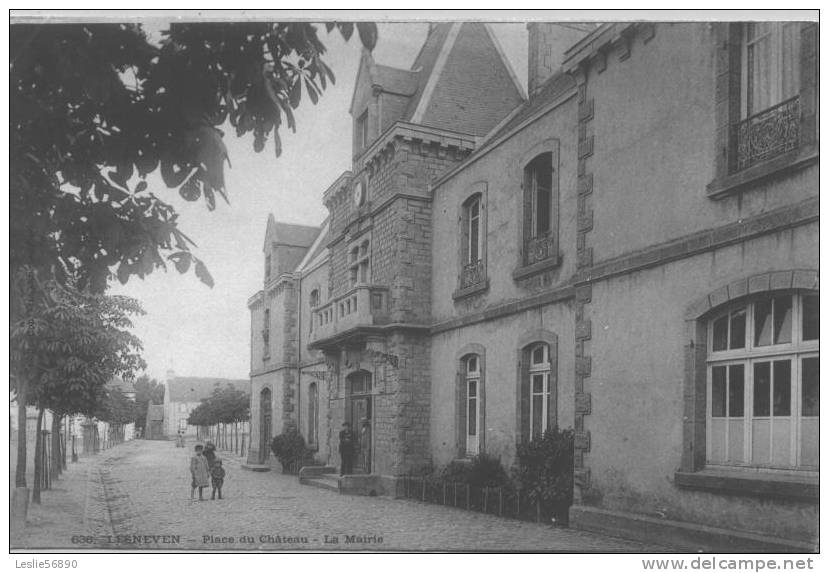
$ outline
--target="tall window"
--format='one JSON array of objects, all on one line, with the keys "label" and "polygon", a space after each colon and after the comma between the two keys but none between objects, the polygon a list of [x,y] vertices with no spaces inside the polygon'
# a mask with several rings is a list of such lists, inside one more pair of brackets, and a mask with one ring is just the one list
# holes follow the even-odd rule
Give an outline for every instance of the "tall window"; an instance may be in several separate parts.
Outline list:
[{"label": "tall window", "polygon": [[370,281],[370,242],[366,238],[361,244],[353,246],[349,252],[349,275],[351,287],[359,284],[368,284]]},{"label": "tall window", "polygon": [[308,396],[308,421],[307,436],[309,445],[316,445],[318,442],[319,405],[317,384],[314,382],[309,385]]},{"label": "tall window", "polygon": [[707,463],[712,464],[753,466],[790,469],[818,469],[819,381],[819,300],[816,294],[779,293],[752,299],[721,312],[709,322],[707,445]]},{"label": "tall window", "polygon": [[557,257],[558,194],[557,175],[553,167],[554,153],[546,152],[535,157],[524,169],[524,223],[523,227],[524,241],[525,264],[530,264]]},{"label": "tall window", "polygon": [[271,274],[271,255],[269,252],[266,256],[265,261],[265,279],[267,282],[270,278]]},{"label": "tall window", "polygon": [[479,453],[480,437],[480,386],[481,382],[480,359],[478,355],[469,355],[464,361],[465,412],[466,412],[464,423],[465,429],[465,451],[467,456],[474,456]]},{"label": "tall window", "polygon": [[462,243],[461,254],[462,262],[460,288],[464,289],[481,283],[486,279],[485,275],[484,252],[485,228],[483,224],[483,203],[481,193],[476,193],[464,202],[462,209],[461,225],[462,233],[461,239]]},{"label": "tall window", "polygon": [[530,401],[529,434],[533,439],[540,437],[549,426],[550,412],[550,368],[549,347],[545,342],[529,348],[529,385]]},{"label": "tall window", "polygon": [[319,289],[313,289],[310,294],[309,304],[312,309],[318,306],[320,302],[320,298]]},{"label": "tall window", "polygon": [[[801,93],[811,94],[811,90],[802,93],[801,78],[802,55],[801,50],[801,36],[802,22],[756,22],[743,24],[739,43],[741,66],[738,85],[734,82],[739,91],[739,118],[735,117],[733,132],[734,157],[731,170],[742,170],[798,148],[801,144],[804,113],[811,113],[801,100]],[[807,95],[806,100],[811,101],[813,95]]]},{"label": "tall window", "polygon": [[800,22],[755,22],[745,24],[743,36],[743,117],[748,117],[798,95],[800,88]]},{"label": "tall window", "polygon": [[270,309],[264,309],[262,337],[263,339],[263,359],[268,359],[270,352],[269,341],[270,319]]}]

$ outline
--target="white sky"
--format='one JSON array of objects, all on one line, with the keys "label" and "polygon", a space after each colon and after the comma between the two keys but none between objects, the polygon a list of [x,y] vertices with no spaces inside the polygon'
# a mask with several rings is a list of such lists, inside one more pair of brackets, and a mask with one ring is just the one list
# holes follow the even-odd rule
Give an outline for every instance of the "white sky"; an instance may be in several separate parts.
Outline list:
[{"label": "white sky", "polygon": [[[209,213],[203,201],[188,204],[170,190],[157,190],[159,195],[176,206],[180,214],[180,228],[199,245],[194,254],[205,261],[216,283],[212,290],[199,282],[192,272],[180,276],[170,264],[168,272],[157,271],[144,280],[133,277],[125,287],[116,282],[111,292],[133,296],[141,301],[148,315],[136,319],[135,333],[143,340],[148,375],[161,379],[170,367],[179,375],[248,378],[250,363],[250,316],[245,302],[262,286],[263,264],[262,246],[268,213],[272,212],[278,220],[291,223],[318,225],[327,214],[321,200],[323,192],[338,175],[351,166],[351,120],[348,110],[362,46],[355,34],[347,44],[336,31],[329,35],[320,27],[321,38],[329,50],[326,59],[338,79],[315,106],[304,97],[297,114],[297,133],[282,129],[283,153],[277,160],[270,144],[259,155],[252,150],[252,138],[237,139],[232,129],[224,129],[232,167],[225,170],[230,206],[219,200],[215,211]],[[409,24],[381,24],[374,56],[378,63],[409,69],[426,35],[427,23]],[[526,24],[492,24],[517,76],[526,88]],[[150,25],[153,32],[160,26]]]}]

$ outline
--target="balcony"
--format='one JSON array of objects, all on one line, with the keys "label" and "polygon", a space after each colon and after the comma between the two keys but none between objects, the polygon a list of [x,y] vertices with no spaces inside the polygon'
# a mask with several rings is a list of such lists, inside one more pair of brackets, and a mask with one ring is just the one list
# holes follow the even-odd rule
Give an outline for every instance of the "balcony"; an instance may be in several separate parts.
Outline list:
[{"label": "balcony", "polygon": [[800,132],[801,110],[799,95],[792,98],[743,120],[734,126],[736,145],[736,169],[740,171],[798,148],[800,144]]},{"label": "balcony", "polygon": [[547,232],[536,237],[528,239],[526,245],[526,264],[531,265],[557,256],[556,247],[556,238],[552,232]]},{"label": "balcony", "polygon": [[313,314],[313,328],[310,338],[310,346],[315,347],[323,347],[340,341],[371,327],[384,325],[389,323],[389,288],[379,286],[361,285],[355,287],[346,293],[314,309]]}]

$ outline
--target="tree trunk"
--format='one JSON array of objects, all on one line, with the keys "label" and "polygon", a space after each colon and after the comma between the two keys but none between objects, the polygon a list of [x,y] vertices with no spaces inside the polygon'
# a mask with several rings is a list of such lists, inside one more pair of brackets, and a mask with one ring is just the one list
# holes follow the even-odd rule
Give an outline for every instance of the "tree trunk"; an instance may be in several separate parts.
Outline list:
[{"label": "tree trunk", "polygon": [[61,473],[62,469],[62,460],[60,438],[61,433],[60,428],[62,417],[60,417],[54,412],[52,413],[51,436],[52,440],[51,457],[51,476],[52,480],[56,479]]},{"label": "tree trunk", "polygon": [[44,410],[39,408],[36,426],[36,438],[34,466],[34,483],[32,495],[32,502],[40,504],[41,502],[42,461],[43,441],[41,435],[41,429]]},{"label": "tree trunk", "polygon": [[15,487],[27,487],[26,476],[27,452],[27,412],[26,408],[27,396],[27,384],[18,377],[18,389],[17,393],[18,409],[18,433],[17,456],[15,482]]}]

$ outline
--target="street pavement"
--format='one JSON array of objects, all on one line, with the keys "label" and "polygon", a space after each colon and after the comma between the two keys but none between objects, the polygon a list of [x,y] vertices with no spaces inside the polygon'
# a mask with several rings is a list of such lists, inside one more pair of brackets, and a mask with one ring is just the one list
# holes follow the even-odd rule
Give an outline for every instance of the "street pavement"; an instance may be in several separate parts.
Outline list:
[{"label": "street pavement", "polygon": [[670,549],[580,531],[520,521],[419,502],[378,497],[348,496],[299,484],[297,478],[275,472],[260,473],[241,469],[239,457],[219,451],[227,473],[222,500],[211,501],[208,488],[205,501],[190,500],[189,458],[193,447],[176,448],[173,442],[139,440],[126,443],[102,454],[96,466],[90,469],[84,523],[86,527],[58,542],[62,547],[87,550],[308,551],[489,551],[600,552],[662,552]]}]

